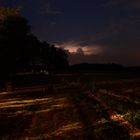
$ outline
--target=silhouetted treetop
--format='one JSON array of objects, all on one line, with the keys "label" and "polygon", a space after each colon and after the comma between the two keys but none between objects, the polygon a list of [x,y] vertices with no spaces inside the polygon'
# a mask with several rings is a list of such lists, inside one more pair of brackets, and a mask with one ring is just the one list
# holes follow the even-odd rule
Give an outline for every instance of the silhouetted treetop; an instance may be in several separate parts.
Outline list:
[{"label": "silhouetted treetop", "polygon": [[20,13],[20,8],[18,7],[16,8],[0,8],[0,33],[4,36],[5,34],[5,38],[7,36],[8,38],[12,38],[16,37],[14,38],[20,37],[24,35],[27,35],[30,31],[30,26],[28,24],[28,20],[27,22],[26,18],[22,17]]},{"label": "silhouetted treetop", "polygon": [[41,42],[35,35],[31,34],[30,30],[31,26],[28,23],[27,19],[20,15],[20,8],[0,8],[0,59],[1,73],[6,75],[11,74],[13,74],[20,71],[33,71],[46,70],[49,72],[58,71],[58,70],[66,68],[68,65],[67,56],[63,49],[57,48],[53,45],[50,44],[46,42]]},{"label": "silhouetted treetop", "polygon": [[7,6],[7,8],[3,7],[0,7],[0,21],[2,22],[8,18],[9,17],[20,17],[21,15],[21,7],[12,8],[8,8]]}]

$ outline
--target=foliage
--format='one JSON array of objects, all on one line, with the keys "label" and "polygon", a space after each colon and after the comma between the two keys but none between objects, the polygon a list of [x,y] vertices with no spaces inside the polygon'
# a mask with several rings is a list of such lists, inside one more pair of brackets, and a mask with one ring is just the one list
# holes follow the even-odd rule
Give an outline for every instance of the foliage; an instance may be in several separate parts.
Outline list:
[{"label": "foliage", "polygon": [[0,71],[3,76],[6,77],[6,75],[12,75],[17,72],[33,71],[37,71],[46,70],[50,72],[61,70],[67,67],[68,65],[67,56],[63,49],[57,48],[53,45],[51,45],[46,42],[41,42],[41,41],[37,39],[37,37],[32,34],[31,35],[30,28],[31,28],[26,18],[22,17],[20,13],[20,8],[0,8],[0,63],[1,69]]},{"label": "foliage", "polygon": [[0,21],[3,22],[8,18],[6,17],[12,17],[10,16],[19,17],[20,16],[20,12],[21,8],[22,7],[10,8],[1,7],[0,10]]},{"label": "foliage", "polygon": [[125,118],[129,120],[127,121],[129,121],[135,126],[139,129],[140,129],[140,111],[135,112],[137,111],[130,111],[126,113]]},{"label": "foliage", "polygon": [[130,138],[129,131],[121,125],[115,122],[111,121],[104,121],[104,123],[103,123],[95,129],[95,132],[97,139],[101,140],[100,139],[104,140],[108,139],[109,140],[129,140]]}]

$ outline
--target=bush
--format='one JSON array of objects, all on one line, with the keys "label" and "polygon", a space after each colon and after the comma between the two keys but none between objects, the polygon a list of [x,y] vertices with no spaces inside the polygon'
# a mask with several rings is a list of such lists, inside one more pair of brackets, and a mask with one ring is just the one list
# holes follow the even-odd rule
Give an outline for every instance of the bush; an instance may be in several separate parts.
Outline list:
[{"label": "bush", "polygon": [[136,112],[128,112],[125,116],[125,118],[129,121],[136,127],[139,129],[140,129],[140,111]]},{"label": "bush", "polygon": [[95,129],[95,133],[97,138],[97,140],[129,140],[130,138],[129,132],[125,127],[121,125],[116,122],[110,121],[103,121],[105,122],[100,125],[100,127],[99,125],[97,129]]}]

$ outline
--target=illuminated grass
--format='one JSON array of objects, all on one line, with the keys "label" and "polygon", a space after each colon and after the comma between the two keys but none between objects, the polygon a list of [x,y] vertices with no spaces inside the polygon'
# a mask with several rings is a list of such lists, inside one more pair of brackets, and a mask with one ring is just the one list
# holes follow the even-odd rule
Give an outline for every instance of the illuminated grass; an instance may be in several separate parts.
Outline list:
[{"label": "illuminated grass", "polygon": [[[123,99],[117,100],[114,95],[111,98],[103,94],[98,92],[98,91],[103,90],[112,91],[112,89],[117,88],[115,91],[120,91],[130,92],[131,87],[126,91],[126,88],[120,86],[126,82],[129,83],[127,86],[136,81],[134,80],[124,80],[122,79],[119,84],[119,78],[116,80],[107,77],[102,80],[100,76],[100,78],[89,76],[90,77],[84,76],[78,77],[63,77],[60,83],[52,85],[55,86],[49,92],[48,87],[41,86],[35,87],[31,87],[31,89],[25,88],[15,91],[9,92],[4,92],[0,94],[0,129],[2,130],[0,133],[0,139],[12,139],[16,140],[23,139],[32,139],[30,140],[39,139],[45,139],[50,140],[54,139],[79,140],[91,139],[100,140],[110,140],[109,134],[116,140],[118,133],[124,128],[124,133],[122,131],[121,135],[127,134],[125,128],[121,126],[116,127],[120,122],[124,124],[128,124],[129,119],[126,118],[130,116],[127,113],[131,106],[123,107],[124,103]],[[101,106],[94,100],[90,100],[84,93],[93,91],[97,91],[94,96],[98,95],[98,97],[109,105],[110,108],[117,113],[115,114],[110,114],[110,120],[106,113],[107,109]],[[116,108],[120,108],[118,110],[122,111],[122,114],[116,111]],[[110,82],[105,83],[108,78]],[[131,111],[135,110],[135,108],[131,108]],[[111,87],[109,86],[115,84],[115,86]],[[140,136],[136,132],[135,135]],[[116,135],[115,132],[118,132]],[[115,94],[118,92],[114,92]],[[121,96],[120,94],[117,95]],[[127,94],[124,95],[127,96]],[[104,135],[104,137],[101,136]]]}]

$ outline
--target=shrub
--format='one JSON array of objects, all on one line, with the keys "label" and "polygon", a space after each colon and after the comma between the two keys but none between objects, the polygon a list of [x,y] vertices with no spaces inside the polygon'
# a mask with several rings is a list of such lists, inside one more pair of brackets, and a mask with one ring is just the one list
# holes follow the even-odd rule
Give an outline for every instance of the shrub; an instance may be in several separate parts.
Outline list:
[{"label": "shrub", "polygon": [[129,132],[125,127],[121,125],[116,122],[110,121],[104,121],[104,123],[102,123],[96,130],[95,128],[95,133],[98,140],[129,140],[130,138]]}]

